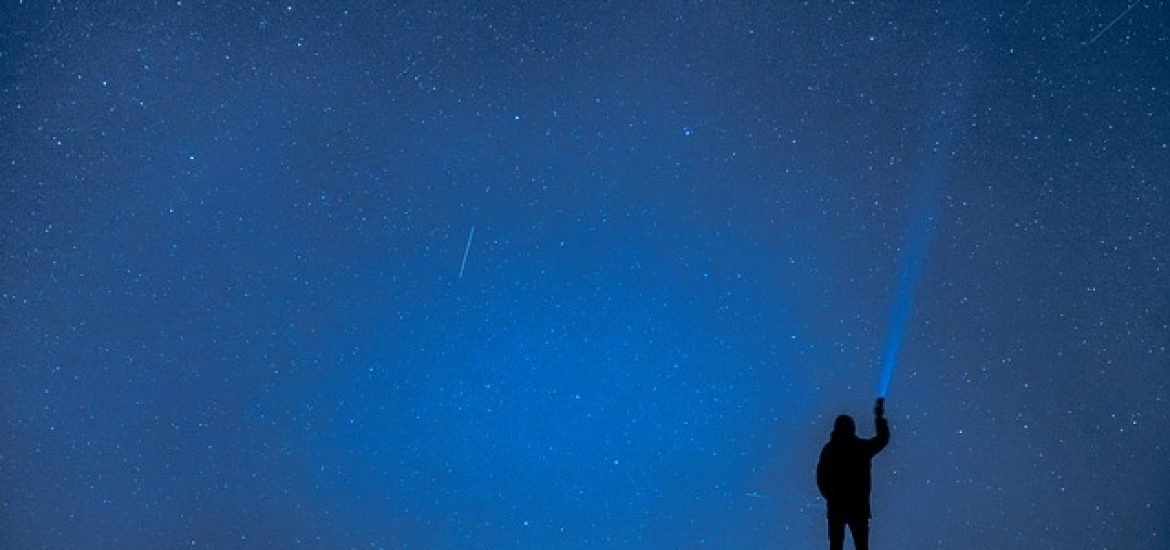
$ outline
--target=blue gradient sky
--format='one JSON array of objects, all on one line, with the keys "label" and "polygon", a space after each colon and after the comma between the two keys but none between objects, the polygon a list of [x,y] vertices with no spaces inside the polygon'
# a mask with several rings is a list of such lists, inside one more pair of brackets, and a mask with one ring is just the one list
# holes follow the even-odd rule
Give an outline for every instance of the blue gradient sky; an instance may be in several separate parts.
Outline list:
[{"label": "blue gradient sky", "polygon": [[851,2],[212,3],[184,2],[74,5],[3,4],[0,43],[0,547],[12,548],[810,548],[823,544],[824,520],[812,473],[835,414],[854,414],[865,436],[903,261],[926,210],[934,220],[887,405],[894,440],[875,463],[873,540],[878,548],[1163,547],[1169,537],[1170,241],[1170,129],[1166,2],[1129,3]]}]

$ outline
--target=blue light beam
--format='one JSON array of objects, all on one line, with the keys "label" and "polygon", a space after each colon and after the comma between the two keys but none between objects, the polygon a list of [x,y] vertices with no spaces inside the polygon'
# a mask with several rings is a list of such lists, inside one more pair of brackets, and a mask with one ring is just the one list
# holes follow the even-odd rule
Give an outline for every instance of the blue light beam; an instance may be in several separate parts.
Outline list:
[{"label": "blue light beam", "polygon": [[894,297],[894,305],[889,318],[889,331],[886,337],[886,350],[882,352],[881,367],[881,377],[878,381],[878,397],[885,398],[889,390],[889,383],[894,377],[894,370],[897,365],[897,355],[902,349],[902,342],[906,333],[906,329],[910,322],[910,315],[914,310],[914,296],[918,286],[918,279],[922,274],[922,263],[927,253],[927,243],[934,228],[934,216],[928,214],[915,228],[910,237],[900,273],[897,277],[897,293]]},{"label": "blue light beam", "polygon": [[936,199],[928,193],[922,198],[918,210],[922,213],[908,238],[905,254],[899,273],[896,292],[891,313],[889,328],[882,358],[881,369],[877,392],[878,397],[885,398],[888,393],[911,314],[913,310],[914,300],[929,242],[934,229],[935,221],[934,210]]},{"label": "blue light beam", "polygon": [[[957,152],[949,146],[958,140],[961,127],[955,124],[965,102],[964,84],[968,68],[965,62],[953,69],[958,71],[960,78],[943,81],[936,100],[937,108],[929,110],[923,125],[926,135],[936,138],[925,143],[918,161],[918,173],[912,181],[918,185],[909,211],[911,218],[891,312],[889,328],[881,361],[881,370],[876,395],[881,399],[887,396],[914,306],[915,297],[926,256],[936,225],[936,214],[948,183],[946,176]],[[940,66],[940,70],[947,70],[946,66]]]}]

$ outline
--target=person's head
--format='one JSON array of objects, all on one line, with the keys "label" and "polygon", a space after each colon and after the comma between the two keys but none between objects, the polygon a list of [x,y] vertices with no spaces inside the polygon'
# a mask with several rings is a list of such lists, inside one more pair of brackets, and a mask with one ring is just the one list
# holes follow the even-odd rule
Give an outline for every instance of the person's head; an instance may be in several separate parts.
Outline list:
[{"label": "person's head", "polygon": [[835,437],[841,437],[856,436],[856,426],[854,420],[848,415],[841,414],[835,419],[832,435]]}]

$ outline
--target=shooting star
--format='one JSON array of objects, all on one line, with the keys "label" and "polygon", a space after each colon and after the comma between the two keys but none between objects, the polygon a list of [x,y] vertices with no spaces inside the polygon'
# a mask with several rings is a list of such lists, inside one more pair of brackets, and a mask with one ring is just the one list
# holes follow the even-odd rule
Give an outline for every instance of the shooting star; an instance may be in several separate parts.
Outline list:
[{"label": "shooting star", "polygon": [[1092,44],[1141,2],[1143,0],[1137,0],[1131,4],[1123,11],[1088,41],[1082,44],[1087,46]]},{"label": "shooting star", "polygon": [[469,252],[475,230],[475,225],[472,225],[470,229],[468,237],[466,242],[465,249],[462,260],[458,276],[459,279],[462,279],[466,265]]}]

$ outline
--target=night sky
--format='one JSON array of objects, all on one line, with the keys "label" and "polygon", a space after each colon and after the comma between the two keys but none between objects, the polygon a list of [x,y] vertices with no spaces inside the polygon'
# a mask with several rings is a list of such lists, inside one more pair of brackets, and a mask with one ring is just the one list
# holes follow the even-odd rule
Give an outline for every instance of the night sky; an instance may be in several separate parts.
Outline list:
[{"label": "night sky", "polygon": [[[875,461],[873,540],[877,548],[1170,548],[1170,4],[1160,0],[1037,2],[319,2],[49,2],[4,0],[0,22],[0,548],[812,548],[826,545],[824,511],[812,473],[836,414],[853,414],[867,437],[887,340],[901,342],[887,404],[893,442]],[[898,308],[907,310],[905,335],[897,339]]]}]

